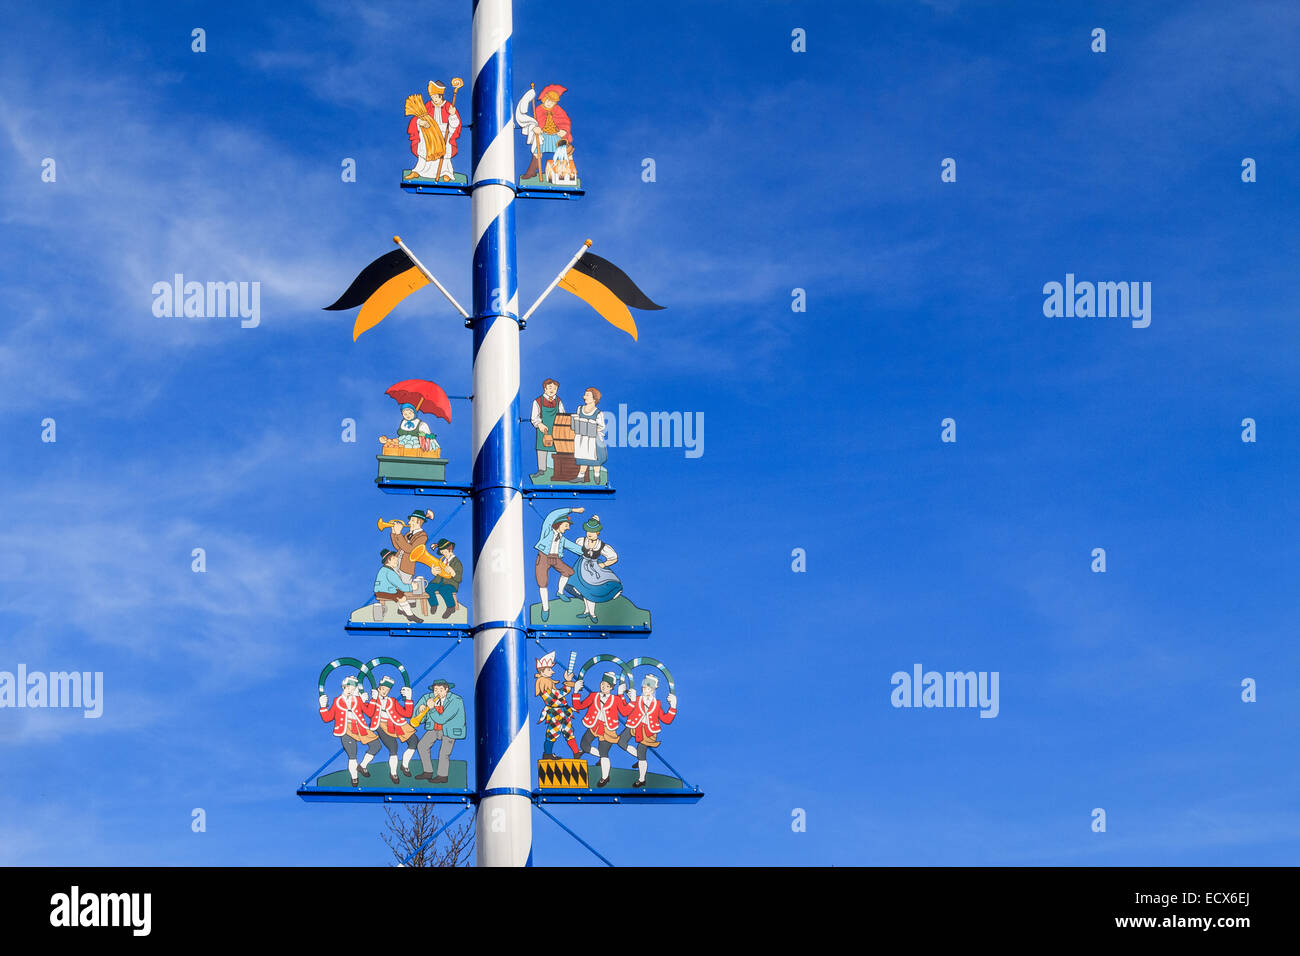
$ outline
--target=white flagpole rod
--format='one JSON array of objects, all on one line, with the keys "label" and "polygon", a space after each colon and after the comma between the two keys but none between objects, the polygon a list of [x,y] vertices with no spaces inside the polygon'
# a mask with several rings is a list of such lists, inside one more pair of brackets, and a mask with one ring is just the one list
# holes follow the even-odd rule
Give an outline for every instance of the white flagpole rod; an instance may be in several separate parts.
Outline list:
[{"label": "white flagpole rod", "polygon": [[438,280],[407,247],[400,236],[394,236],[393,240],[403,251],[418,269],[427,277],[458,311],[464,318],[469,319],[469,314]]},{"label": "white flagpole rod", "polygon": [[587,239],[567,265],[556,277],[521,318],[521,324],[525,322],[533,313],[541,303],[545,299],[589,248],[592,244],[592,239]]}]

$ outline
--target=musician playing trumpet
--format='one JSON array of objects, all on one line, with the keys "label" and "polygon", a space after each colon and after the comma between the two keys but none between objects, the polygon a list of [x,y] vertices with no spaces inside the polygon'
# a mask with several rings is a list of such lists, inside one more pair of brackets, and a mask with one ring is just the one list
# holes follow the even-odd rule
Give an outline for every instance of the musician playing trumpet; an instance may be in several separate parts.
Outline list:
[{"label": "musician playing trumpet", "polygon": [[[423,722],[424,733],[419,741],[418,750],[423,772],[414,776],[436,784],[446,784],[449,780],[450,756],[456,741],[466,737],[466,715],[463,698],[450,692],[455,683],[439,677],[430,686],[431,693],[424,695],[416,705],[412,724]],[[439,744],[435,775],[432,748],[435,743]]]},{"label": "musician playing trumpet", "polygon": [[417,548],[421,549],[426,545],[428,538],[427,533],[423,531],[425,521],[434,517],[432,510],[417,510],[411,511],[406,523],[409,530],[403,531],[403,521],[379,522],[380,529],[389,528],[392,547],[400,556],[397,568],[398,573],[406,584],[412,585],[416,567]]}]

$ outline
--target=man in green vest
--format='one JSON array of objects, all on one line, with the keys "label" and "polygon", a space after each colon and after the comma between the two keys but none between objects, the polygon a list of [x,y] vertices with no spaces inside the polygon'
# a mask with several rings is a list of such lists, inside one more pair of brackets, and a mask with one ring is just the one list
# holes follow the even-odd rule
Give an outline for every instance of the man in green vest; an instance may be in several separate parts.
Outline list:
[{"label": "man in green vest", "polygon": [[550,463],[555,445],[546,443],[553,429],[556,413],[566,413],[562,401],[558,397],[559,382],[548,378],[543,385],[543,394],[533,401],[530,418],[536,432],[537,471],[531,477],[535,480],[541,477]]}]

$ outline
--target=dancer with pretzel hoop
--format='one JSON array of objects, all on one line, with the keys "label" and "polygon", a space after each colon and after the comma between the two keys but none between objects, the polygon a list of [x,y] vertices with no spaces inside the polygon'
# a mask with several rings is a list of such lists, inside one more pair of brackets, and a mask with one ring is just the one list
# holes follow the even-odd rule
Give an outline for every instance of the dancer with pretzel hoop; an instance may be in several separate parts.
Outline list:
[{"label": "dancer with pretzel hoop", "polygon": [[[573,691],[571,705],[574,711],[587,711],[582,721],[585,730],[579,750],[598,756],[601,772],[597,787],[608,785],[610,772],[610,747],[618,742],[620,719],[631,713],[631,707],[623,698],[626,686],[614,671],[602,673],[599,692],[589,692],[582,696],[585,686],[579,684]],[[612,693],[616,685],[619,694]]]},{"label": "dancer with pretzel hoop", "polygon": [[[333,734],[339,741],[348,758],[348,770],[352,786],[359,787],[358,774],[369,778],[368,765],[381,748],[380,738],[372,731],[371,724],[378,710],[377,706],[369,701],[367,693],[359,690],[361,682],[355,677],[349,676],[343,679],[342,693],[331,702],[328,696],[322,692],[319,697],[320,717],[326,723],[333,721]],[[357,746],[358,742],[368,748],[360,764],[357,760]]]},{"label": "dancer with pretzel hoop", "polygon": [[404,742],[406,747],[402,760],[402,774],[410,776],[409,764],[416,750],[411,738],[415,732],[409,721],[413,713],[413,705],[410,686],[403,686],[401,692],[402,700],[398,701],[389,693],[396,682],[392,677],[386,675],[380,680],[374,705],[377,712],[376,733],[389,752],[389,778],[394,785],[401,783],[397,774],[399,752]]},{"label": "dancer with pretzel hoop", "polygon": [[[667,697],[668,707],[666,711],[656,695],[659,679],[650,673],[642,679],[640,698],[636,697],[630,687],[627,692],[629,704],[627,724],[617,742],[618,746],[627,750],[637,758],[638,779],[632,786],[639,788],[646,786],[648,748],[657,748],[660,744],[659,735],[664,724],[672,723],[676,716],[676,695],[670,691]],[[635,748],[631,745],[635,739]]]}]

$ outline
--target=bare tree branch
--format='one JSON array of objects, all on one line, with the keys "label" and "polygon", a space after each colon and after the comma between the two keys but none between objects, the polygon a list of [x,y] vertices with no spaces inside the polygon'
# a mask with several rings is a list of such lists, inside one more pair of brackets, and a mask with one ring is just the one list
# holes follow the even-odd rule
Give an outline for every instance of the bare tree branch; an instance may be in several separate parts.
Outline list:
[{"label": "bare tree branch", "polygon": [[470,866],[473,858],[475,834],[473,822],[449,828],[427,846],[422,846],[445,822],[437,815],[434,804],[403,804],[401,811],[389,806],[385,807],[387,830],[380,835],[391,852],[395,862],[391,865],[401,865],[409,855],[411,859],[405,865],[413,867],[427,866],[444,867]]}]

